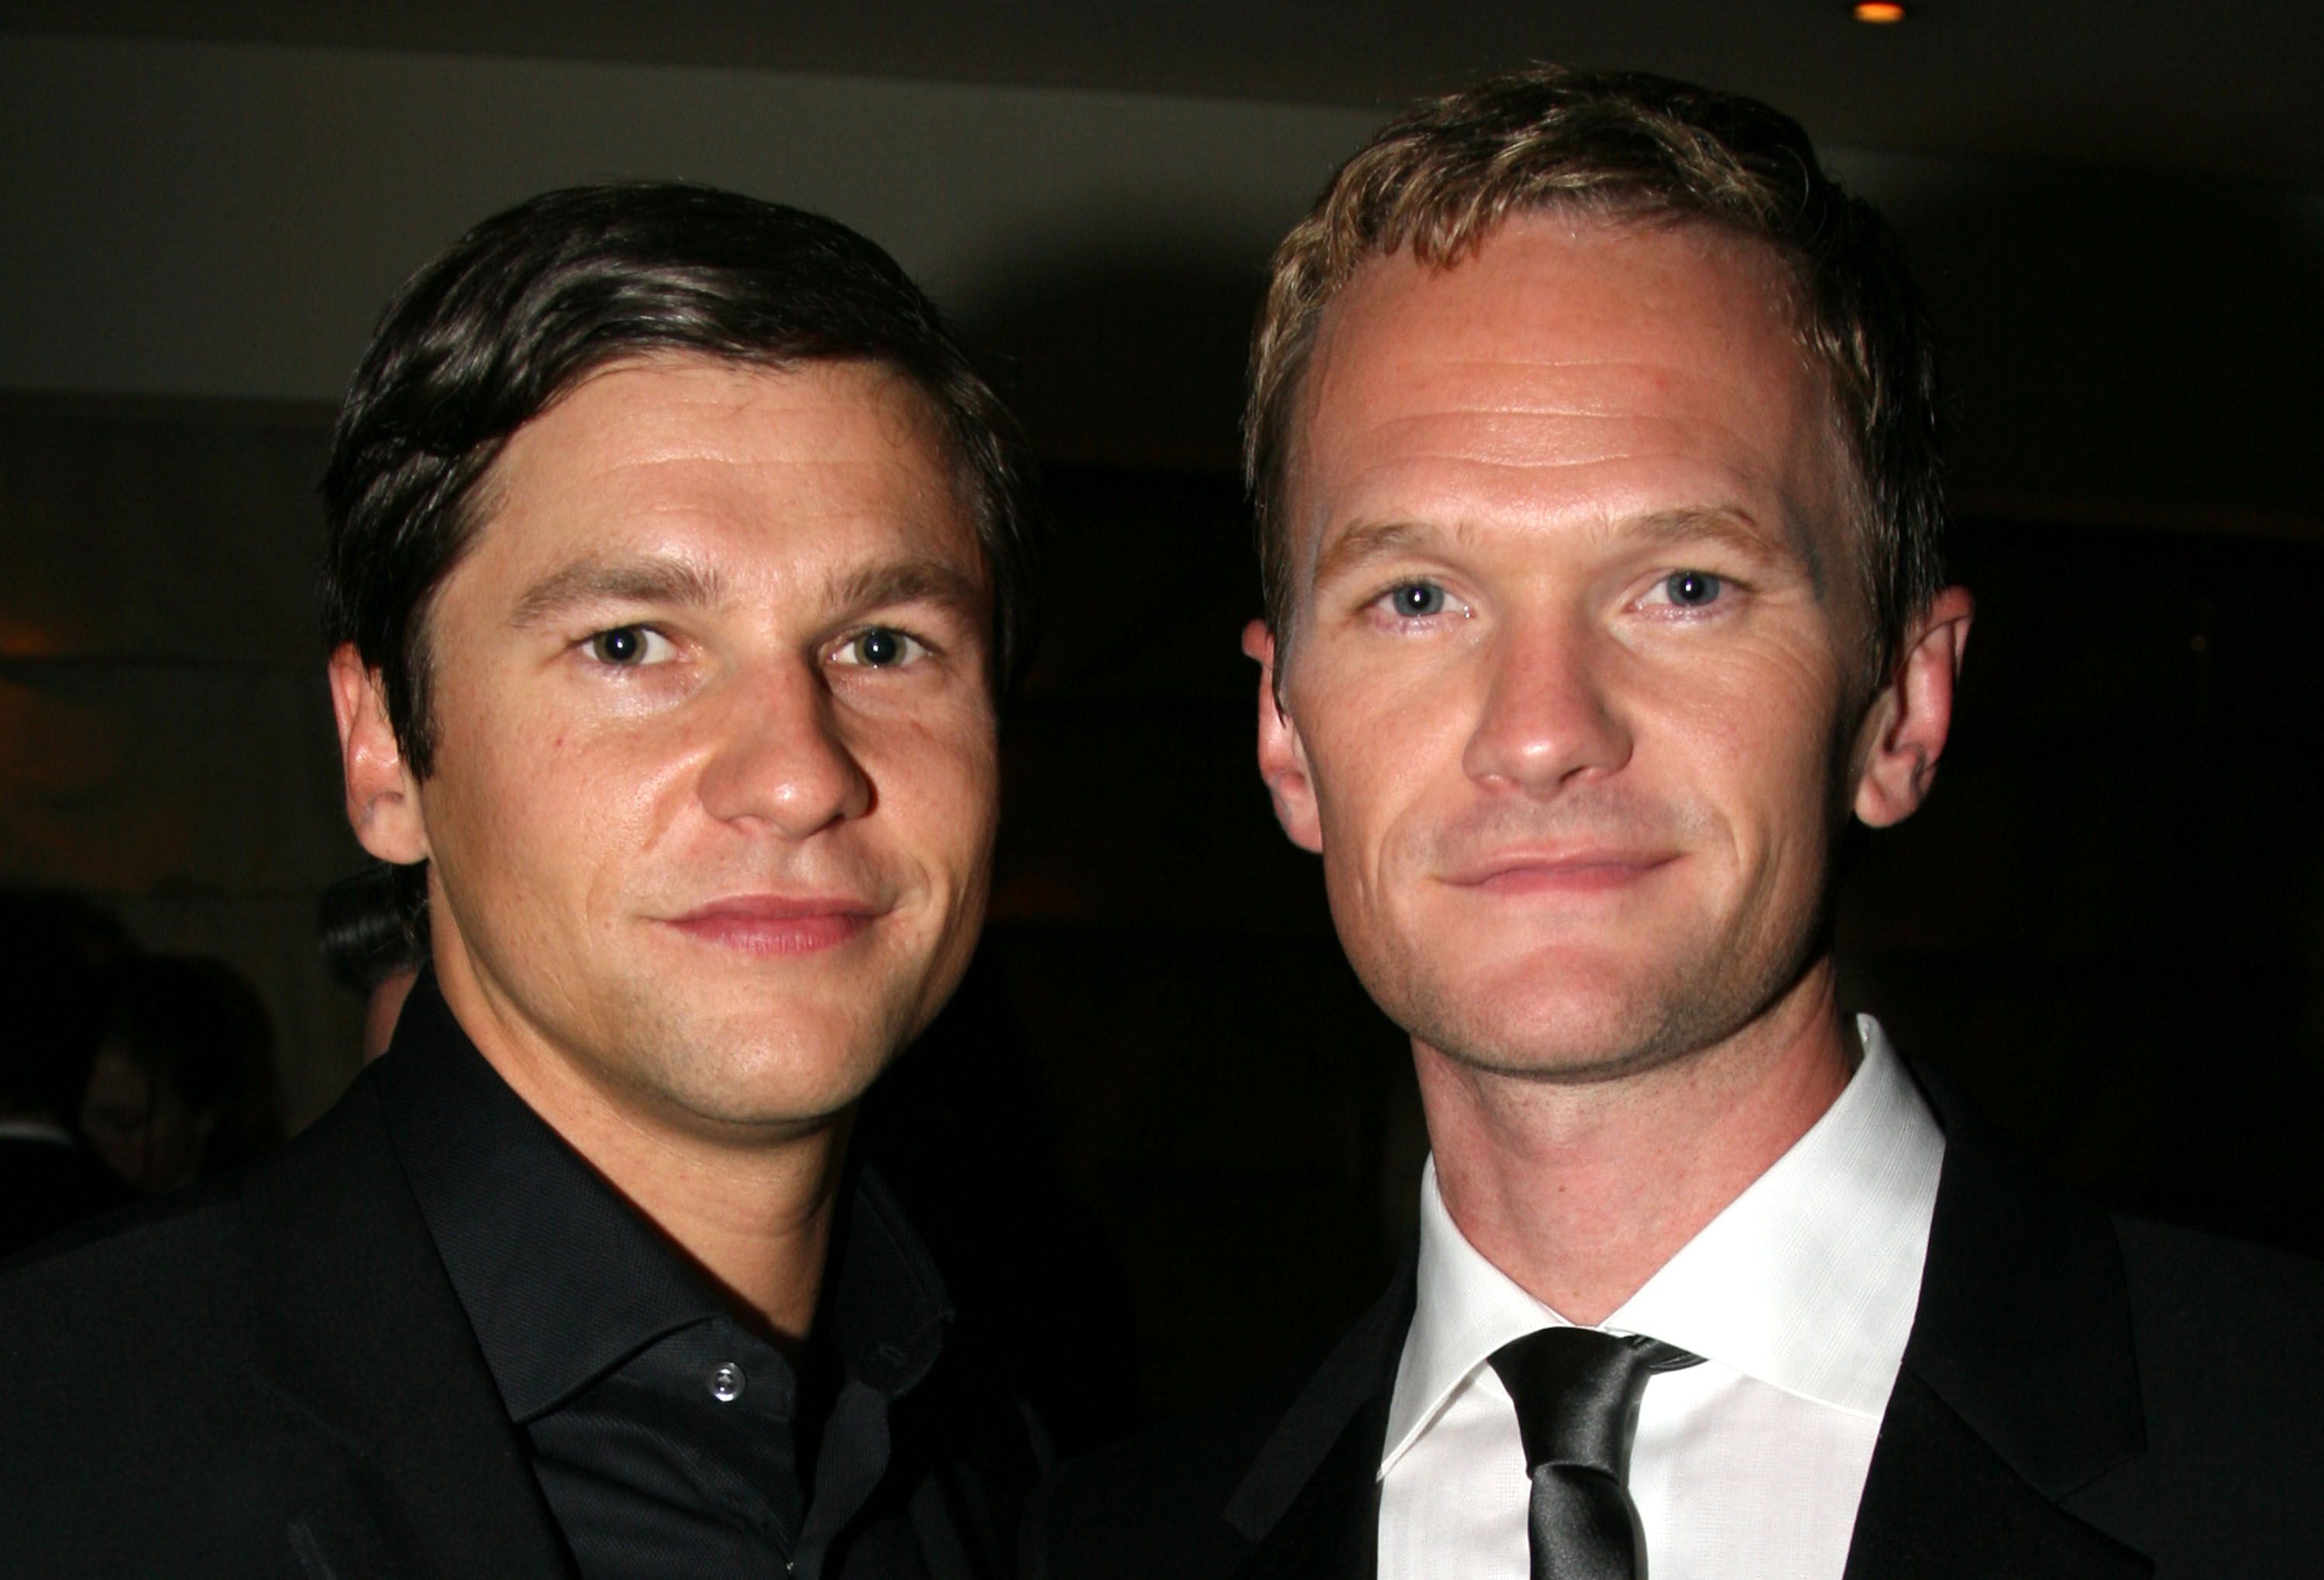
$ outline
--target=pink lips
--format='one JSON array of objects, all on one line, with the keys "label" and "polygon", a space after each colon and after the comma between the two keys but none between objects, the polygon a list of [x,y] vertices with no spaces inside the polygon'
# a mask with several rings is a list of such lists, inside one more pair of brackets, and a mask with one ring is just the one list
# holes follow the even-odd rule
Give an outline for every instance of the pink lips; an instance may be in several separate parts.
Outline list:
[{"label": "pink lips", "polygon": [[1582,850],[1553,853],[1502,852],[1446,876],[1452,884],[1499,895],[1568,894],[1583,895],[1613,891],[1635,883],[1675,859],[1666,851]]},{"label": "pink lips", "polygon": [[846,943],[861,934],[875,917],[874,909],[855,899],[756,896],[721,900],[669,922],[669,925],[699,941],[753,955],[791,955],[813,953]]}]

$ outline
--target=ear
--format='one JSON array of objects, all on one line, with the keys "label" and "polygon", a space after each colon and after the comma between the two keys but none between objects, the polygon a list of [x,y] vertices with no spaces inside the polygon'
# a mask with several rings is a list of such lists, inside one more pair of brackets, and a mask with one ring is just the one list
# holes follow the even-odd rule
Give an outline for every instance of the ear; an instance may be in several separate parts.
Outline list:
[{"label": "ear", "polygon": [[1264,620],[1254,620],[1244,629],[1242,650],[1259,665],[1258,757],[1262,779],[1268,788],[1278,821],[1293,842],[1312,852],[1321,852],[1323,843],[1315,796],[1305,751],[1296,726],[1277,703],[1275,668],[1276,642]]},{"label": "ear", "polygon": [[1907,647],[1887,685],[1877,695],[1859,732],[1854,813],[1871,827],[1889,827],[1914,813],[1927,797],[1950,731],[1956,684],[1974,613],[1974,602],[1966,589],[1952,586],[1941,592],[1907,634]]},{"label": "ear", "polygon": [[420,807],[417,783],[406,769],[388,714],[378,672],[366,666],[352,643],[343,643],[329,657],[328,675],[341,748],[347,816],[360,843],[373,855],[390,863],[408,864],[428,859],[430,854]]}]

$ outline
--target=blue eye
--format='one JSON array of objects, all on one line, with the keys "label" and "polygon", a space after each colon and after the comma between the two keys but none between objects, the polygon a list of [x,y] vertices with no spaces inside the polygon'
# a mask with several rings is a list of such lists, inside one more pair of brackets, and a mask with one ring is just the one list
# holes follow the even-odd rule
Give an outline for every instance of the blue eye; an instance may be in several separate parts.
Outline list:
[{"label": "blue eye", "polygon": [[1417,582],[1402,584],[1393,589],[1388,596],[1391,607],[1397,615],[1406,618],[1423,618],[1442,612],[1446,606],[1446,596],[1443,589],[1431,583]]},{"label": "blue eye", "polygon": [[1723,583],[1718,576],[1696,571],[1680,571],[1667,577],[1663,586],[1673,605],[1683,608],[1700,608],[1715,602],[1723,591]]}]

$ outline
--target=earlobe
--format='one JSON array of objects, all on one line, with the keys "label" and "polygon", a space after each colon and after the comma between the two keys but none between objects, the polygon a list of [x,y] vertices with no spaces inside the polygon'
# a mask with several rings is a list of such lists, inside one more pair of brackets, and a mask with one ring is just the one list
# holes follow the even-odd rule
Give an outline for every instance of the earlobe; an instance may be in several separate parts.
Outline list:
[{"label": "earlobe", "polygon": [[1938,594],[1908,634],[1905,650],[1889,682],[1868,712],[1860,739],[1854,813],[1871,827],[1888,827],[1913,814],[1926,799],[1950,733],[1956,685],[1974,612],[1974,602],[1965,588],[1951,587]]},{"label": "earlobe", "polygon": [[377,672],[367,667],[352,644],[343,644],[329,657],[328,675],[341,748],[346,812],[355,836],[370,854],[390,863],[407,864],[429,859],[429,852],[415,782],[406,768],[387,711]]},{"label": "earlobe", "polygon": [[1267,785],[1279,822],[1294,843],[1314,853],[1322,851],[1322,839],[1315,797],[1304,748],[1295,723],[1278,703],[1275,671],[1276,641],[1263,620],[1253,620],[1244,629],[1243,652],[1259,665],[1258,757],[1262,781]]}]

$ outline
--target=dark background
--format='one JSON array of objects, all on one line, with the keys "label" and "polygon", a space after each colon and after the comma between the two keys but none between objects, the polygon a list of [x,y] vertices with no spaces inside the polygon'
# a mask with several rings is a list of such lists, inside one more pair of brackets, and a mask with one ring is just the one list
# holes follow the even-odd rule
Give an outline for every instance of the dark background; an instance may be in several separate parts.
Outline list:
[{"label": "dark background", "polygon": [[[1402,1040],[1361,995],[1333,940],[1315,864],[1276,831],[1251,762],[1257,675],[1236,648],[1258,593],[1231,451],[1243,347],[1270,240],[1386,102],[1530,53],[1654,64],[1765,92],[1802,113],[1901,227],[1943,335],[1954,388],[1955,569],[1980,600],[1953,742],[1930,807],[1864,847],[1840,912],[1845,989],[1906,1048],[1954,1071],[2004,1128],[2070,1180],[2135,1208],[2313,1251],[2324,1248],[2324,838],[2317,814],[2324,645],[2324,137],[2313,115],[2324,42],[2310,13],[2254,5],[2193,8],[1935,5],[1875,45],[1835,6],[1771,7],[1762,27],[1711,6],[1645,6],[1635,23],[1483,7],[1457,23],[1387,7],[1081,20],[1036,8],[964,34],[943,9],[903,5],[775,31],[706,0],[643,30],[622,7],[408,8],[115,5],[0,5],[0,72],[257,70],[280,87],[369,51],[428,51],[486,81],[498,56],[953,77],[984,85],[993,116],[1065,115],[1091,126],[1194,125],[1171,99],[1042,98],[1057,83],[1343,109],[1289,177],[1239,179],[1236,145],[1158,152],[1100,225],[1030,226],[999,273],[954,267],[835,199],[816,197],[925,267],[1003,372],[1046,459],[1055,520],[1044,648],[1005,735],[1005,817],[991,930],[956,1006],[899,1069],[872,1134],[964,1261],[954,1280],[1012,1319],[1001,1341],[1057,1362],[1077,1430],[1198,1401],[1287,1356],[1368,1300],[1409,1229],[1424,1138]],[[198,279],[183,290],[292,347],[208,382],[155,347],[129,280],[192,279],[222,252],[126,154],[192,139],[165,118],[92,155],[60,89],[0,159],[0,202],[124,226],[80,251],[64,222],[0,242],[20,356],[1,353],[0,531],[0,879],[72,889],[114,908],[148,946],[223,954],[261,984],[278,1016],[290,1112],[310,1118],[353,1072],[353,1013],[311,963],[313,895],[359,859],[342,825],[311,610],[326,399],[365,325],[325,299]],[[364,161],[348,210],[401,216],[390,246],[262,207],[217,222],[236,247],[361,260],[366,303],[464,223],[526,189],[418,200],[436,151]],[[1074,1348],[1075,1324],[1135,1318],[1136,1359]],[[143,204],[176,216],[124,262]],[[1255,198],[1231,225],[1196,177]],[[991,155],[994,202],[1014,191],[1021,152]]]}]

